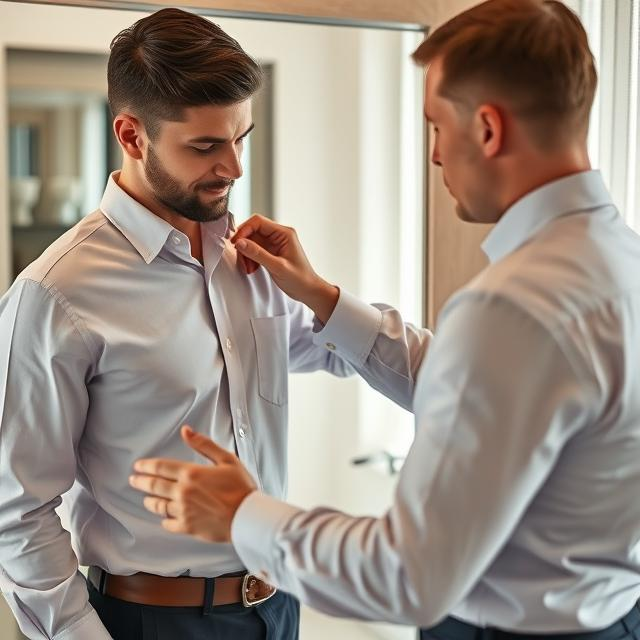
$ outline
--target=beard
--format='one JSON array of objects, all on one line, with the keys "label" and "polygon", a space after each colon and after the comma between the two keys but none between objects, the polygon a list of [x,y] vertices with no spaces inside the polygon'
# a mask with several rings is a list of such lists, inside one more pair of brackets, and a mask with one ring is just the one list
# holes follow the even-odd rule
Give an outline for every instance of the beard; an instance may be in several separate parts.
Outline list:
[{"label": "beard", "polygon": [[[151,146],[149,146],[147,160],[144,166],[145,175],[152,189],[153,195],[159,203],[189,220],[197,222],[212,222],[220,219],[229,214],[228,206],[230,191],[234,183],[234,180],[222,180],[205,182],[196,186],[196,190],[192,192],[185,190],[177,180],[164,169],[158,157]],[[229,190],[223,197],[216,199],[209,203],[202,203],[198,192],[207,189],[221,189],[228,186]]]}]

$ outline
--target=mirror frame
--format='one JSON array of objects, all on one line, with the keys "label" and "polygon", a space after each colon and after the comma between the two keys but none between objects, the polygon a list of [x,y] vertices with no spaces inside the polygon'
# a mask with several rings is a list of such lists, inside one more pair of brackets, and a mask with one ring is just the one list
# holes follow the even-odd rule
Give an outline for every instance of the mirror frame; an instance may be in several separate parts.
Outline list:
[{"label": "mirror frame", "polygon": [[[447,4],[447,0],[396,0],[392,3],[387,0],[359,0],[355,2],[348,0],[305,0],[304,4],[298,0],[175,0],[171,5],[210,16],[265,20],[304,22],[342,26],[352,26],[404,30],[424,31],[442,15]],[[168,6],[166,2],[154,0],[11,0],[17,2],[29,2],[41,4],[51,4],[144,11],[151,11]]]}]

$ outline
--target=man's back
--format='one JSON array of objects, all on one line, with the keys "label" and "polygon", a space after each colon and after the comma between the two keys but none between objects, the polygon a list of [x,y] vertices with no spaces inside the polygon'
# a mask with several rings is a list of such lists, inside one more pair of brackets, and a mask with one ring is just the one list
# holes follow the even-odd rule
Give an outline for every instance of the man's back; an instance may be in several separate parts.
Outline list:
[{"label": "man's back", "polygon": [[[511,220],[506,216],[485,247],[493,263],[459,295],[485,298],[518,310],[524,322],[531,321],[556,343],[559,359],[566,360],[572,369],[582,406],[564,406],[564,415],[552,417],[565,425],[560,429],[552,422],[525,464],[536,467],[536,455],[552,459],[548,477],[534,479],[540,485],[508,541],[456,615],[500,627],[552,631],[575,628],[576,621],[587,627],[599,628],[618,619],[620,611],[628,610],[640,595],[640,559],[636,548],[640,539],[640,504],[635,500],[640,488],[640,347],[640,240],[598,189],[595,174],[584,174],[562,181],[561,197],[571,198],[571,187],[579,184],[583,199],[573,203],[559,201],[549,220],[544,209],[530,219],[521,209]],[[515,375],[534,392],[540,375],[551,379],[551,393],[563,394],[571,380],[557,371],[528,371],[526,361]],[[545,412],[545,401],[539,406],[523,407],[513,424],[502,425],[504,429],[528,428],[530,411]],[[527,203],[532,210],[558,197],[554,192],[547,189],[545,201]],[[501,353],[487,367],[501,367]]]}]

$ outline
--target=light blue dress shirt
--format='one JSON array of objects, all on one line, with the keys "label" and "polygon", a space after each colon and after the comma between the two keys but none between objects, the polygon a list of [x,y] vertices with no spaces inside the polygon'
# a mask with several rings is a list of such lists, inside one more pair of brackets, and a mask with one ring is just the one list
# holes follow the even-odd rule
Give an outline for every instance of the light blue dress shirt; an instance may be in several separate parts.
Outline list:
[{"label": "light blue dress shirt", "polygon": [[[628,612],[640,595],[640,239],[621,219],[598,172],[584,172],[547,184],[514,203],[492,231],[483,246],[492,263],[445,305],[435,336],[406,324],[392,308],[368,306],[343,293],[327,325],[315,339],[351,362],[374,386],[415,412],[416,437],[400,476],[394,504],[383,518],[355,518],[327,509],[305,511],[255,491],[243,502],[232,524],[233,543],[247,567],[327,613],[430,627],[449,614],[472,624],[526,633],[575,632],[605,628]],[[256,542],[253,530],[264,532]]]},{"label": "light blue dress shirt", "polygon": [[[277,289],[263,269],[249,279],[237,268],[235,251],[228,240],[227,219],[201,225],[204,265],[192,258],[188,238],[136,202],[117,186],[117,173],[109,181],[101,206],[58,240],[20,276],[0,302],[0,585],[22,629],[31,639],[98,640],[110,637],[88,602],[85,582],[77,565],[97,565],[121,576],[141,571],[164,575],[214,576],[244,567],[230,545],[211,545],[165,531],[142,504],[143,496],[127,484],[135,459],[161,456],[202,461],[180,441],[179,427],[186,422],[237,453],[265,493],[281,498],[285,495],[287,472],[287,371],[325,370],[344,376],[353,370],[333,353],[312,343],[312,315]],[[55,510],[64,492],[71,511],[72,539],[62,527]]]}]

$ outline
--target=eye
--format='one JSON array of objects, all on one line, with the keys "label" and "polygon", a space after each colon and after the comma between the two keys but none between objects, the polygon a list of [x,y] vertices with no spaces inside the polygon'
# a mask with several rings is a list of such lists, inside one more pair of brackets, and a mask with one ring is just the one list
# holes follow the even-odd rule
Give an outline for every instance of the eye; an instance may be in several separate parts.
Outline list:
[{"label": "eye", "polygon": [[211,153],[216,150],[218,146],[217,144],[214,144],[207,147],[190,147],[193,151],[199,154],[203,155]]}]

